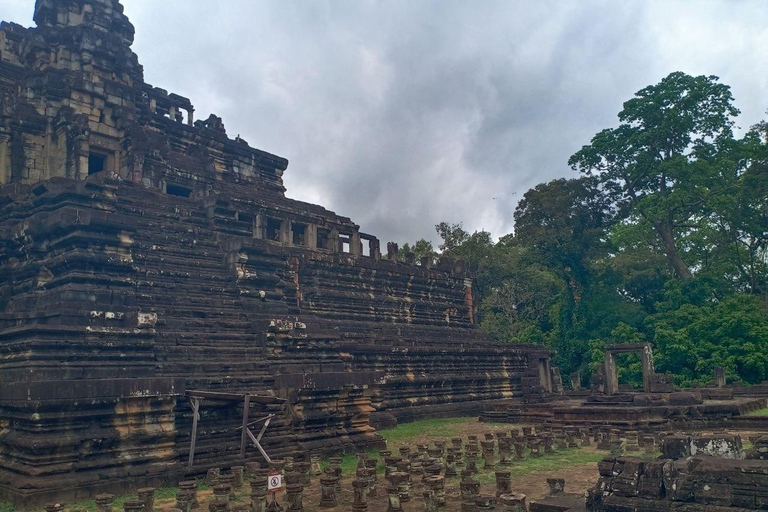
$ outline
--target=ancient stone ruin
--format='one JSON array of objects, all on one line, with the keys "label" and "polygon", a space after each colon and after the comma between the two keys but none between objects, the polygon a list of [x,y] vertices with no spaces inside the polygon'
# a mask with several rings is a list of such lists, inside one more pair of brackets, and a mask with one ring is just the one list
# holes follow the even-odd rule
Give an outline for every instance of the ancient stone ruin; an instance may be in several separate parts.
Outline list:
[{"label": "ancient stone ruin", "polygon": [[[475,328],[472,277],[460,261],[429,264],[398,263],[398,246],[389,243],[383,256],[379,241],[348,219],[323,208],[287,198],[282,178],[289,161],[228,136],[222,119],[214,115],[196,122],[192,101],[146,83],[137,56],[130,50],[135,31],[118,0],[38,0],[34,8],[35,29],[4,22],[0,27],[0,498],[26,506],[56,499],[76,499],[145,486],[175,483],[189,475],[263,459],[260,446],[272,455],[378,445],[374,426],[439,415],[478,414],[489,401],[518,396],[535,403],[562,385],[542,347],[492,344]],[[266,430],[252,423],[266,418],[272,422]],[[195,424],[195,457],[189,456]],[[249,436],[263,433],[259,447]]]}]

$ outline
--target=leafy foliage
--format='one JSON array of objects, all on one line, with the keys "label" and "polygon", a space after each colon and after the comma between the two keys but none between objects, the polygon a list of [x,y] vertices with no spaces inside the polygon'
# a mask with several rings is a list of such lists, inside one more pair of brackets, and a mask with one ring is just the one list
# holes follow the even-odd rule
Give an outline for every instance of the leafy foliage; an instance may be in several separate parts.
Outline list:
[{"label": "leafy foliage", "polygon": [[[715,366],[724,367],[729,378],[753,384],[768,378],[768,122],[755,126],[739,139],[732,132],[737,113],[729,87],[712,76],[691,76],[677,72],[640,91],[623,105],[617,128],[602,130],[568,162],[581,176],[539,184],[524,195],[515,212],[515,232],[495,241],[487,231],[468,233],[461,224],[437,224],[439,254],[423,239],[410,249],[436,258],[463,259],[476,275],[477,318],[481,327],[496,341],[540,343],[556,351],[556,362],[564,374],[580,371],[585,378],[602,363],[603,347],[609,343],[653,342],[658,371],[677,374],[679,385],[708,384]],[[630,358],[620,364],[620,381],[631,384],[640,383],[640,362]]]}]

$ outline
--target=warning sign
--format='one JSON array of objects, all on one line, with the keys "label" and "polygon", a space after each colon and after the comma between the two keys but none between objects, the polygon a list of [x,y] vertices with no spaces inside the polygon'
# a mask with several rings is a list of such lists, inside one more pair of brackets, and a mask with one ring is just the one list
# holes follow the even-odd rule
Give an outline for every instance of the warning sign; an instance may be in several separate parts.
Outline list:
[{"label": "warning sign", "polygon": [[268,491],[275,492],[282,488],[282,478],[283,478],[281,473],[275,473],[268,476]]}]

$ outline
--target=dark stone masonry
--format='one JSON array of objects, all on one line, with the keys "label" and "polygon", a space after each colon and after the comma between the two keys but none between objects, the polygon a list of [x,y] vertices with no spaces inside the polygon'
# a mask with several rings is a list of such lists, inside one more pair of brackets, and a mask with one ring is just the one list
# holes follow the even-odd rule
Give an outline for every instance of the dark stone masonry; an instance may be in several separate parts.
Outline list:
[{"label": "dark stone masonry", "polygon": [[214,468],[243,465],[263,457],[250,442],[241,457],[243,402],[202,397],[193,468],[188,467],[193,416],[188,392],[253,395],[251,418],[275,414],[261,444],[273,456],[377,446],[380,441],[373,428],[426,417],[478,413],[493,400],[523,397],[533,403],[560,385],[560,376],[541,347],[492,344],[475,327],[472,279],[460,261],[430,266],[398,263],[396,244],[385,247],[350,220],[318,206],[286,198],[282,178],[289,161],[228,137],[223,120],[215,116],[195,121],[192,101],[146,83],[137,57],[130,49],[135,31],[118,0],[37,0],[34,29],[4,22],[0,27],[0,497],[24,506],[173,483]]}]

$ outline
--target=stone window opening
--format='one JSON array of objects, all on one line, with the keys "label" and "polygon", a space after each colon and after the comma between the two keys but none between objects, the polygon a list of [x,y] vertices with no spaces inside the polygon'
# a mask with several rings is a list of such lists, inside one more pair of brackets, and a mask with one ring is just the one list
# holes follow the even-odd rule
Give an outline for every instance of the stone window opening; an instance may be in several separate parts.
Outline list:
[{"label": "stone window opening", "polygon": [[318,229],[317,231],[316,244],[316,248],[321,249],[329,249],[328,245],[330,237],[330,231],[325,229]]},{"label": "stone window opening", "polygon": [[89,151],[88,164],[88,175],[90,176],[109,169],[110,165],[110,154],[106,152],[95,150],[97,151]]},{"label": "stone window opening", "polygon": [[191,195],[192,190],[189,188],[174,184],[166,184],[166,194],[168,195],[180,197],[189,198]]},{"label": "stone window opening", "polygon": [[351,235],[344,234],[340,234],[339,237],[340,247],[340,251],[345,254],[351,254]]},{"label": "stone window opening", "polygon": [[252,225],[254,222],[255,217],[252,215],[240,212],[238,212],[237,215],[237,220],[240,222]]},{"label": "stone window opening", "polygon": [[266,228],[266,239],[279,242],[281,239],[280,235],[281,233],[282,222],[277,219],[268,218]]},{"label": "stone window opening", "polygon": [[367,243],[367,241],[361,240],[360,245],[360,254],[365,257],[372,257],[370,243]]},{"label": "stone window opening", "polygon": [[292,241],[293,245],[300,246],[305,246],[306,242],[307,226],[303,224],[296,223],[292,223]]}]

